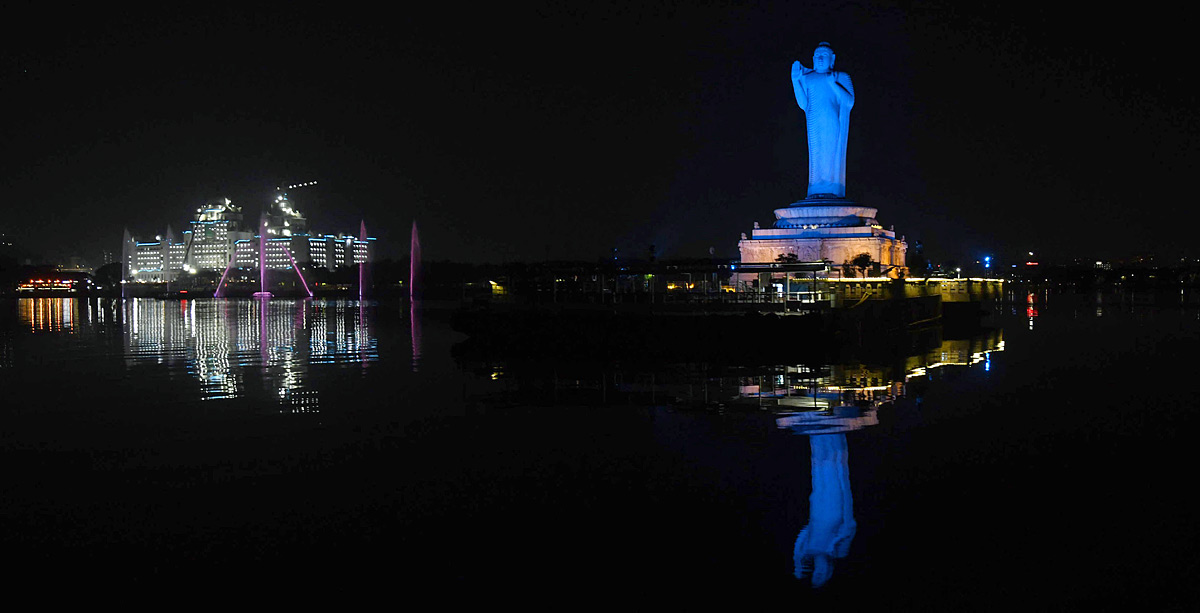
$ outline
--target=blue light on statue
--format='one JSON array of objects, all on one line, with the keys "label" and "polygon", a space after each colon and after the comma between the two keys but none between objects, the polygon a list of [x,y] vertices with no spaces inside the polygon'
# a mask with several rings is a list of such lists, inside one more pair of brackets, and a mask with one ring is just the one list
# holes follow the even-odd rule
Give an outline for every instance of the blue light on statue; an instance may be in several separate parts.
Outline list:
[{"label": "blue light on statue", "polygon": [[985,269],[990,269],[990,264],[991,256],[985,256],[984,259],[984,265]]},{"label": "blue light on statue", "polygon": [[845,166],[849,115],[855,99],[854,89],[848,74],[832,70],[836,56],[828,43],[821,42],[813,53],[813,69],[805,68],[798,60],[792,64],[791,78],[797,103],[805,113],[809,152],[809,173],[808,198],[823,197],[845,198]]}]

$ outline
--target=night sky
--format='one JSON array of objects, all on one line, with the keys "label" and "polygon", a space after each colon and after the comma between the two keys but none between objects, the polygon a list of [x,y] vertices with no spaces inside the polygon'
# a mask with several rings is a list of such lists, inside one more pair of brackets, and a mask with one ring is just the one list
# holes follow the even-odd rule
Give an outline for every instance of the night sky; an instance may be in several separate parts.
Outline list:
[{"label": "night sky", "polygon": [[879,220],[939,258],[1011,257],[1032,249],[1043,259],[1200,256],[1187,229],[1195,200],[1189,187],[1197,166],[1197,96],[1188,88],[1193,37],[1188,21],[1149,10],[1072,13],[1020,4],[775,2],[743,4],[610,3],[601,8],[570,8],[577,3],[499,4],[481,10],[459,2],[434,11],[397,4],[377,13],[330,4],[322,9],[163,15],[109,10],[39,12],[8,20],[3,46],[4,172],[0,175],[1,231],[46,258],[80,255],[98,262],[101,249],[118,250],[123,227],[143,236],[184,228],[191,211],[210,198],[229,197],[255,219],[278,185],[316,180],[320,184],[297,203],[322,232],[356,231],[361,218],[381,241],[383,256],[405,257],[411,223],[417,220],[425,258],[491,262],[600,258],[616,246],[622,256],[643,257],[652,243],[661,257],[735,256],[738,234],[773,221],[772,210],[804,197],[807,177],[804,124],[788,79],[795,58],[810,66],[815,44],[828,40],[856,87],[847,165],[848,197],[879,209]]}]

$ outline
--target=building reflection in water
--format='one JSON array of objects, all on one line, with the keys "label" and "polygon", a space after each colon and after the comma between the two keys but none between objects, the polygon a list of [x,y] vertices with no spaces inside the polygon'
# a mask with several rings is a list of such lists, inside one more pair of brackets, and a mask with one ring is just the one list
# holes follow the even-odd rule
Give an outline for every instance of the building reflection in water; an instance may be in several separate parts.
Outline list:
[{"label": "building reflection in water", "polygon": [[354,301],[264,300],[180,300],[131,299],[125,301],[125,358],[129,365],[152,363],[181,365],[200,382],[202,400],[245,397],[253,378],[260,378],[264,388],[279,400],[282,412],[316,412],[319,407],[318,392],[305,384],[312,364],[366,363],[378,361],[378,349],[367,312]]},{"label": "building reflection in water", "polygon": [[[77,300],[73,298],[61,298],[40,297],[18,299],[18,311],[21,322],[32,332],[62,332],[71,333],[75,332],[75,323]],[[90,322],[92,311],[88,303],[87,317]]]},{"label": "building reflection in water", "polygon": [[[111,354],[129,365],[160,364],[182,367],[200,382],[202,399],[236,398],[246,396],[246,377],[261,374],[276,396],[299,411],[309,411],[316,406],[316,390],[305,388],[304,377],[310,364],[357,363],[364,367],[378,360],[378,345],[373,328],[374,309],[364,302],[352,300],[293,300],[275,299],[264,302],[245,300],[179,300],[54,297],[29,297],[15,300],[15,326],[0,325],[0,367],[12,367],[18,358],[13,333],[25,333],[50,337],[112,339]],[[414,330],[414,342],[419,348],[419,337]]]},{"label": "building reflection in water", "polygon": [[891,351],[872,358],[849,359],[833,364],[718,365],[682,362],[642,366],[583,362],[508,359],[485,352],[473,353],[469,343],[458,349],[461,365],[476,372],[485,390],[478,398],[488,403],[513,406],[539,402],[593,404],[670,404],[681,409],[765,411],[772,413],[777,427],[808,438],[811,452],[809,518],[794,542],[793,574],[819,588],[832,578],[835,561],[847,557],[857,529],[850,483],[848,433],[879,424],[878,410],[906,395],[917,380],[935,378],[944,367],[992,368],[991,353],[1004,351],[1003,329],[985,330],[967,338],[944,338],[940,327],[914,334],[906,351]]},{"label": "building reflection in water", "polygon": [[16,326],[10,327],[0,317],[0,336],[17,331],[23,331],[33,335],[49,335],[70,337],[78,335],[86,337],[119,330],[123,323],[123,315],[113,300],[64,297],[31,297],[16,299]]}]

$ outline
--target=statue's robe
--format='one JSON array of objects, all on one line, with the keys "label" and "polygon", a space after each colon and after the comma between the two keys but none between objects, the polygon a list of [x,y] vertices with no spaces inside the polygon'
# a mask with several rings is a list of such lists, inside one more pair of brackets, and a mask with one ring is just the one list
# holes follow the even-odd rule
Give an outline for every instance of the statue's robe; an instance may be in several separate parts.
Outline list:
[{"label": "statue's robe", "polygon": [[845,170],[849,117],[854,100],[854,91],[850,77],[846,73],[831,71],[823,74],[803,67],[799,79],[792,79],[798,104],[805,112],[808,137],[809,169],[808,196],[845,197]]}]

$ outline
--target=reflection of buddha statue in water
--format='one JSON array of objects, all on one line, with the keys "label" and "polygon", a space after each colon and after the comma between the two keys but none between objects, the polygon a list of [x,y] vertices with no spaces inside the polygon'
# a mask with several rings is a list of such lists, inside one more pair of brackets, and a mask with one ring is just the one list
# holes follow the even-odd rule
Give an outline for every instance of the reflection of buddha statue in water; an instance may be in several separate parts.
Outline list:
[{"label": "reflection of buddha statue in water", "polygon": [[849,480],[847,443],[845,433],[810,435],[812,487],[809,508],[809,522],[797,537],[794,548],[794,572],[797,579],[810,576],[814,588],[823,585],[832,576],[834,559],[846,557],[857,526],[853,516],[853,504]]},{"label": "reflection of buddha statue in water", "polygon": [[805,114],[808,140],[809,172],[808,197],[845,197],[845,167],[850,109],[854,103],[854,89],[850,78],[846,73],[832,71],[835,55],[828,43],[821,42],[813,53],[813,69],[806,68],[798,60],[792,64],[791,78],[798,104]]}]

